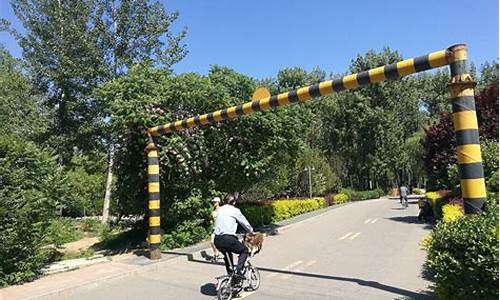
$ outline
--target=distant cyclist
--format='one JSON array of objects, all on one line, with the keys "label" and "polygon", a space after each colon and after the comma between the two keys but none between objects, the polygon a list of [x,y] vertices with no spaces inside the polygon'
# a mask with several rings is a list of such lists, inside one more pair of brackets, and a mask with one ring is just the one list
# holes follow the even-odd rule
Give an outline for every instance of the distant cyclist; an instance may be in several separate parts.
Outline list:
[{"label": "distant cyclist", "polygon": [[408,188],[404,185],[403,184],[400,188],[400,202],[403,207],[407,207],[408,205],[408,192],[409,194]]},{"label": "distant cyclist", "polygon": [[228,194],[225,199],[226,204],[220,207],[217,212],[217,217],[215,222],[215,226],[214,235],[215,233],[214,243],[217,248],[224,256],[224,260],[227,271],[229,275],[232,271],[230,266],[233,265],[232,253],[238,254],[238,262],[236,266],[235,274],[236,278],[241,280],[245,278],[241,272],[248,255],[248,250],[238,239],[236,235],[237,227],[239,223],[247,232],[252,233],[253,229],[245,217],[238,208],[235,207],[236,199],[232,194]]}]

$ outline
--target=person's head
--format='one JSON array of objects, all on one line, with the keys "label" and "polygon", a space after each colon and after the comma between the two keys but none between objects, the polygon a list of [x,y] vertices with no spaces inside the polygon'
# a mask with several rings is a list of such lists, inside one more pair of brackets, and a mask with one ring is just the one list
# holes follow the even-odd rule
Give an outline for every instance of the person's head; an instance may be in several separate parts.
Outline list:
[{"label": "person's head", "polygon": [[218,207],[220,204],[220,198],[218,197],[214,197],[211,201],[211,202],[214,207]]},{"label": "person's head", "polygon": [[232,194],[230,193],[226,195],[224,199],[224,202],[231,205],[235,205],[236,203],[236,197]]}]

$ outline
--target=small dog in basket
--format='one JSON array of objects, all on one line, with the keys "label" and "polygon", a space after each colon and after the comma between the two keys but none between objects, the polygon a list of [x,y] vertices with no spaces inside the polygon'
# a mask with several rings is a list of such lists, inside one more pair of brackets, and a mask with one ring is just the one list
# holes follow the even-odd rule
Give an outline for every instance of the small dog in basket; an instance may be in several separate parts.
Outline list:
[{"label": "small dog in basket", "polygon": [[258,253],[262,248],[263,241],[265,236],[261,233],[255,233],[253,234],[246,234],[243,240],[244,245],[248,250],[250,254],[250,256],[252,256]]}]

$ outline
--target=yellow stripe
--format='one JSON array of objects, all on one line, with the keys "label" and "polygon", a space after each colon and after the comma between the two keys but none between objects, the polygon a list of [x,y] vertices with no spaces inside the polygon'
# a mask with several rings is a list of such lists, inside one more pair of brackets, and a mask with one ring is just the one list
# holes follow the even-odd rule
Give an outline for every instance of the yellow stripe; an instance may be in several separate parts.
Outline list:
[{"label": "yellow stripe", "polygon": [[462,145],[457,147],[457,159],[460,165],[461,164],[465,164],[482,162],[480,146],[479,144],[470,144],[466,145]]},{"label": "yellow stripe", "polygon": [[298,89],[297,94],[300,101],[306,101],[310,99],[311,99],[311,97],[309,93],[309,87],[305,87]]},{"label": "yellow stripe", "polygon": [[374,69],[369,70],[369,72],[370,82],[374,83],[376,82],[380,82],[385,80],[384,66],[380,67],[378,67]]},{"label": "yellow stripe", "polygon": [[270,108],[269,102],[270,98],[271,97],[266,97],[268,98],[261,99],[259,103],[259,105],[261,109],[262,110],[266,110]]},{"label": "yellow stripe", "polygon": [[446,65],[448,64],[447,57],[446,55],[447,51],[445,50],[440,50],[442,51],[433,52],[428,55],[428,57],[429,63],[432,68],[434,68]]},{"label": "yellow stripe", "polygon": [[175,129],[177,130],[181,130],[182,128],[182,121],[176,121],[175,124]]},{"label": "yellow stripe", "polygon": [[466,60],[467,58],[467,49],[464,47],[463,47],[459,49],[454,51],[453,53],[454,55],[454,61]]},{"label": "yellow stripe", "polygon": [[194,121],[194,117],[190,117],[192,118],[187,119],[187,125],[190,127],[194,127],[195,125]]},{"label": "yellow stripe", "polygon": [[233,107],[229,108],[228,107],[227,113],[229,118],[231,119],[237,117],[236,108],[234,105]]},{"label": "yellow stripe", "polygon": [[277,96],[277,98],[279,106],[285,105],[290,103],[289,101],[288,94],[289,94],[287,91],[286,93],[282,93]]},{"label": "yellow stripe", "polygon": [[252,103],[253,102],[248,102],[244,104],[243,104],[242,108],[244,113],[247,114],[252,113],[253,111],[251,107]]},{"label": "yellow stripe", "polygon": [[148,205],[149,209],[159,209],[160,207],[160,200],[149,200]]},{"label": "yellow stripe", "polygon": [[407,75],[416,73],[416,71],[414,66],[414,62],[413,57],[412,59],[402,60],[404,61],[397,62],[397,69],[400,76],[405,76]]},{"label": "yellow stripe", "polygon": [[472,88],[461,89],[457,88],[455,89],[451,88],[453,89],[449,89],[451,99],[452,98],[466,96],[474,96],[474,89]]},{"label": "yellow stripe", "polygon": [[319,91],[321,95],[326,95],[332,93],[333,93],[333,80],[328,80],[330,81],[325,81],[320,83],[319,86]]},{"label": "yellow stripe", "polygon": [[201,125],[202,124],[207,124],[208,122],[208,118],[207,120],[208,115],[206,114],[204,114],[199,117]]},{"label": "yellow stripe", "polygon": [[153,151],[149,151],[147,155],[149,158],[154,158],[158,157],[158,151],[156,150],[151,150]]},{"label": "yellow stripe", "polygon": [[156,234],[154,235],[149,235],[149,238],[148,239],[150,244],[157,244],[161,243],[161,236],[160,234]]},{"label": "yellow stripe", "polygon": [[222,121],[221,111],[219,110],[213,113],[213,117],[216,122],[218,122]]},{"label": "yellow stripe", "polygon": [[343,84],[346,89],[353,89],[357,87],[358,87],[358,83],[356,79],[356,75],[358,74],[352,74],[347,76],[346,76],[342,78],[342,80]]},{"label": "yellow stripe", "polygon": [[158,135],[158,128],[160,127],[156,126],[154,127],[150,128],[149,127],[148,132],[153,135]]},{"label": "yellow stripe", "polygon": [[159,226],[160,224],[160,218],[159,216],[155,216],[153,217],[149,217],[149,226],[151,227],[155,226]]},{"label": "yellow stripe", "polygon": [[159,165],[149,165],[148,168],[148,174],[154,175],[159,174]]},{"label": "yellow stripe", "polygon": [[485,182],[484,178],[479,178],[477,179],[464,179],[460,180],[461,184],[462,196],[464,198],[484,198],[488,195],[486,195]]},{"label": "yellow stripe", "polygon": [[148,183],[148,192],[151,193],[156,193],[160,191],[160,189],[159,182],[150,182],[152,183]]},{"label": "yellow stripe", "polygon": [[453,120],[455,131],[457,131],[467,129],[477,129],[478,125],[475,111],[460,111],[462,112],[457,112],[453,113]]}]

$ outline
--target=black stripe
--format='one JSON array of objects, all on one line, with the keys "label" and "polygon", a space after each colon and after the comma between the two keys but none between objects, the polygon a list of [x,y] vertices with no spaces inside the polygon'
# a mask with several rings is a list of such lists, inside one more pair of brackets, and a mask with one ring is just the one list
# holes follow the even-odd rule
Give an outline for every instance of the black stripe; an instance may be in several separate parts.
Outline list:
[{"label": "black stripe", "polygon": [[464,208],[465,214],[478,214],[482,213],[482,208],[486,200],[486,198],[463,198],[464,202]]},{"label": "black stripe", "polygon": [[479,163],[459,164],[459,169],[460,179],[471,179],[484,178],[484,172],[482,162],[477,162]]},{"label": "black stripe", "polygon": [[370,80],[368,71],[363,71],[359,73],[357,73],[356,78],[357,81],[359,85],[366,85],[370,83]]},{"label": "black stripe", "polygon": [[149,209],[149,217],[153,217],[160,216],[161,209],[160,211],[159,207],[158,209]]},{"label": "black stripe", "polygon": [[148,174],[148,183],[157,182],[159,182],[159,174]]},{"label": "black stripe", "polygon": [[149,233],[152,235],[161,234],[161,226],[154,226],[149,228]]},{"label": "black stripe", "polygon": [[254,112],[261,111],[260,105],[258,104],[260,104],[260,100],[256,100],[251,102],[251,107]]},{"label": "black stripe", "polygon": [[345,88],[342,82],[342,78],[336,78],[338,79],[334,79],[332,85],[334,91],[339,92],[346,89]]},{"label": "black stripe", "polygon": [[309,95],[313,98],[320,97],[321,95],[319,88],[319,84],[316,84],[309,86],[308,93],[309,91]]},{"label": "black stripe", "polygon": [[198,117],[197,115],[194,119],[194,123],[198,125],[202,125],[200,119],[199,115]]},{"label": "black stripe", "polygon": [[150,243],[149,249],[151,250],[149,251],[154,251],[160,248],[160,243]]},{"label": "black stripe", "polygon": [[210,123],[216,122],[215,121],[213,117],[213,113],[208,113],[207,115],[207,119],[209,122]]},{"label": "black stripe", "polygon": [[159,158],[157,157],[148,157],[148,165],[159,165]]},{"label": "black stripe", "polygon": [[289,91],[288,98],[289,102],[291,103],[298,102],[299,100],[299,96],[298,98],[297,91],[295,90],[290,92]]},{"label": "black stripe", "polygon": [[190,128],[189,127],[187,123],[187,119],[185,119],[181,121],[181,125],[182,127],[188,129],[186,128]]},{"label": "black stripe", "polygon": [[235,110],[237,115],[242,115],[244,114],[243,107],[242,105],[238,105],[237,107],[236,105],[236,110]]},{"label": "black stripe", "polygon": [[429,60],[428,55],[424,55],[426,56],[422,56],[415,58],[414,59],[414,67],[417,73],[425,70],[431,69],[431,67],[429,63]]},{"label": "black stripe", "polygon": [[228,110],[227,109],[223,109],[222,111],[221,109],[221,116],[223,120],[225,120],[229,119],[228,112],[227,114]]},{"label": "black stripe", "polygon": [[461,97],[456,97],[451,99],[453,107],[453,112],[468,111],[476,111],[475,107],[474,96],[459,96]]},{"label": "black stripe", "polygon": [[175,122],[171,122],[169,125],[169,129],[173,132],[176,130],[175,127]]},{"label": "black stripe", "polygon": [[159,125],[161,126],[158,126],[158,128],[157,132],[160,133],[166,133],[164,131],[165,129],[163,125]]},{"label": "black stripe", "polygon": [[457,131],[455,132],[456,138],[456,142],[457,146],[472,144],[480,144],[479,136],[479,132],[478,129],[466,129],[464,130]]},{"label": "black stripe", "polygon": [[270,108],[271,107],[275,107],[279,105],[279,104],[277,96],[272,96],[269,101]]},{"label": "black stripe", "polygon": [[392,63],[394,64],[389,64],[384,66],[384,74],[387,80],[388,79],[395,79],[400,77],[400,76],[397,70],[397,63]]},{"label": "black stripe", "polygon": [[151,192],[153,193],[148,193],[148,200],[159,200],[160,198],[160,193],[158,192]]},{"label": "black stripe", "polygon": [[450,70],[451,76],[459,75],[468,73],[468,69],[467,67],[466,60],[458,60],[460,61],[456,61],[450,64]]}]

